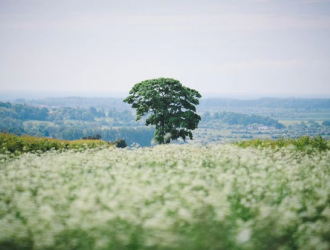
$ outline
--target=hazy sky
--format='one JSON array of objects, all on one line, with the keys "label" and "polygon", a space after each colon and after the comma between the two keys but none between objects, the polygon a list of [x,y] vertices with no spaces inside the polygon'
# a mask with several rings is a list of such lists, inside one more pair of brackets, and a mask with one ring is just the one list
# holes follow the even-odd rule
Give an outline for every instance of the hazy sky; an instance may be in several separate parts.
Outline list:
[{"label": "hazy sky", "polygon": [[185,85],[204,93],[224,95],[260,95],[273,96],[277,95],[310,96],[317,95],[330,96],[330,0],[173,0],[85,0],[0,0],[0,91],[59,92],[127,93],[135,83],[151,78],[166,77],[178,79]]}]

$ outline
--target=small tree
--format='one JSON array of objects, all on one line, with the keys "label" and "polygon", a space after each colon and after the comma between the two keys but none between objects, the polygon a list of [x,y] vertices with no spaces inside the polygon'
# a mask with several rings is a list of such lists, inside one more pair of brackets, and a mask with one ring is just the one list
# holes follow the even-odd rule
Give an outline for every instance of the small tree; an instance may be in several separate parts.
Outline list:
[{"label": "small tree", "polygon": [[169,143],[171,139],[174,140],[181,137],[184,141],[188,135],[191,140],[193,137],[191,130],[196,129],[201,118],[196,112],[195,104],[196,105],[200,104],[198,100],[201,96],[198,91],[189,88],[184,86],[177,80],[169,78],[160,78],[156,79],[146,80],[136,84],[131,90],[128,97],[123,101],[129,104],[132,104],[132,108],[136,108],[136,120],[141,119],[145,114],[149,115],[146,120],[146,125],[155,125],[155,141],[159,144]]}]

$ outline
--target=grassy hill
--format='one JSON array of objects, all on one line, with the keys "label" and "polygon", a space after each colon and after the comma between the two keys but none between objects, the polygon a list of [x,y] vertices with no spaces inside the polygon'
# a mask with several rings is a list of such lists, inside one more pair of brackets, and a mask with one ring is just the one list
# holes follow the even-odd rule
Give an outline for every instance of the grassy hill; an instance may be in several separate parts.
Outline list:
[{"label": "grassy hill", "polygon": [[0,154],[5,154],[12,153],[17,154],[29,152],[43,152],[51,150],[81,149],[88,148],[93,148],[103,146],[107,146],[110,144],[101,140],[71,140],[73,141],[54,139],[48,138],[44,138],[28,136],[17,136],[12,134],[0,133]]}]

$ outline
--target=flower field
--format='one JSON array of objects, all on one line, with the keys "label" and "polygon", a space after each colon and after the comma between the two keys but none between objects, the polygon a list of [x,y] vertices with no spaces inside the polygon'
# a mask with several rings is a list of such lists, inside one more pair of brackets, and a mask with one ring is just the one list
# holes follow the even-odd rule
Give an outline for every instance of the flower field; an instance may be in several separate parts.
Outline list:
[{"label": "flower field", "polygon": [[238,249],[255,250],[289,249],[330,250],[330,150],[305,152],[284,147],[275,149],[271,147],[259,148],[248,147],[244,148],[233,145],[194,146],[167,145],[135,149],[98,148],[76,151],[70,150],[62,152],[53,150],[40,154],[26,153],[13,158],[5,154],[0,155],[0,249],[110,249],[121,250],[125,249],[198,250]]}]

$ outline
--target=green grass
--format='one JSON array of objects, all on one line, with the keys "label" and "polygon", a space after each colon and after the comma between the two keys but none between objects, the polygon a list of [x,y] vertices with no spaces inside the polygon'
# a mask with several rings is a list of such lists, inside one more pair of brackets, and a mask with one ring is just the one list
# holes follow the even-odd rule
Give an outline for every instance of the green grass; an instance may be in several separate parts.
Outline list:
[{"label": "green grass", "polygon": [[105,141],[99,140],[75,140],[71,141],[55,139],[48,138],[44,138],[28,136],[17,136],[12,134],[0,133],[0,153],[5,154],[11,153],[12,154],[18,154],[30,152],[43,152],[51,150],[81,149],[94,148],[102,146],[106,146],[111,145]]},{"label": "green grass", "polygon": [[234,143],[240,147],[245,148],[249,147],[260,148],[271,148],[276,149],[286,147],[297,150],[311,152],[316,150],[321,151],[323,151],[330,150],[330,139],[326,140],[320,136],[311,137],[309,136],[303,136],[296,139],[287,139],[281,138],[277,140],[270,140],[256,139]]}]

